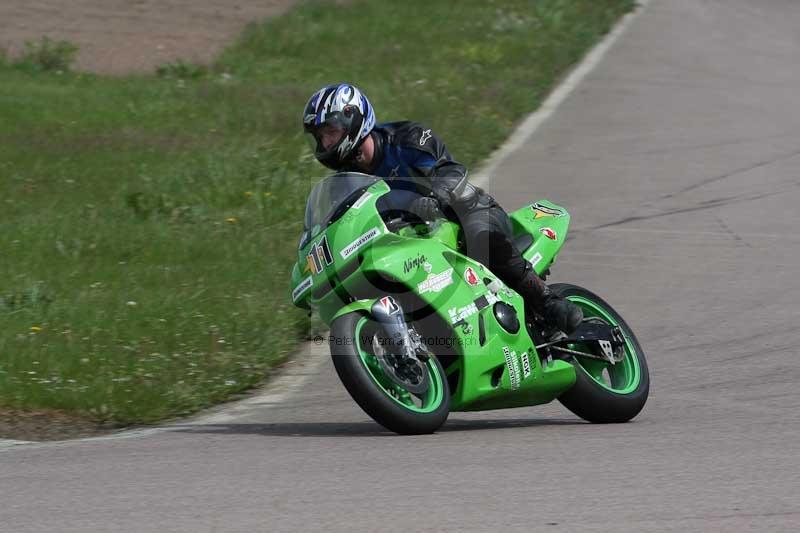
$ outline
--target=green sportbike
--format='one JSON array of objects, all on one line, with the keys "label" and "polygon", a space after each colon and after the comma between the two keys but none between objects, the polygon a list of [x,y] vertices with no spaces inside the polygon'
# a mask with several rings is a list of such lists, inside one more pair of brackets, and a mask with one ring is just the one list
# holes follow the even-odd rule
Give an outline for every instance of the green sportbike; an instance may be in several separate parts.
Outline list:
[{"label": "green sportbike", "polygon": [[[459,226],[443,217],[431,222],[415,221],[393,205],[393,191],[381,178],[355,173],[340,173],[320,181],[309,195],[297,263],[292,272],[293,304],[316,311],[330,328],[329,343],[334,367],[350,395],[369,416],[388,429],[401,434],[432,433],[445,422],[450,411],[475,411],[537,405],[559,399],[571,412],[592,423],[628,422],[642,410],[649,392],[649,374],[643,351],[630,327],[608,303],[588,290],[572,284],[552,284],[551,289],[581,306],[585,319],[571,336],[553,330],[514,292],[487,268],[464,254]],[[541,277],[545,276],[564,242],[571,217],[564,208],[542,200],[510,213],[516,244]]]}]

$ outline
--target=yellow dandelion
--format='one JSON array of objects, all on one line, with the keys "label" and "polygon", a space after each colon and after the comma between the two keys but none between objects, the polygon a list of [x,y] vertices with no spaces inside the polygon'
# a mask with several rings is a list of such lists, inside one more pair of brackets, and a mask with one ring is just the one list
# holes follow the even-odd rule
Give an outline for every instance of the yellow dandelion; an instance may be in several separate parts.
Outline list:
[{"label": "yellow dandelion", "polygon": [[38,333],[42,331],[42,328],[38,326],[32,326],[31,325],[30,330],[32,333]]},{"label": "yellow dandelion", "polygon": [[253,196],[253,192],[251,191],[246,191],[245,193],[244,191],[244,196],[248,198],[252,197]]},{"label": "yellow dandelion", "polygon": [[264,197],[268,197],[272,196],[272,192],[267,191],[269,192],[264,192]]},{"label": "yellow dandelion", "polygon": [[237,222],[239,220],[235,217],[230,217],[226,218],[226,220],[227,222],[233,224]]}]

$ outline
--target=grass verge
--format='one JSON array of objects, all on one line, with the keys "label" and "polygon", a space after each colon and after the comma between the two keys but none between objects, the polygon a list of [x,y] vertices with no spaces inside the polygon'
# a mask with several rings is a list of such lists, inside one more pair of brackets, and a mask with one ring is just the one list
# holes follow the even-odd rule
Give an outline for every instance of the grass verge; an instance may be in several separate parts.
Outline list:
[{"label": "grass verge", "polygon": [[352,80],[371,98],[380,120],[415,119],[435,128],[459,160],[473,167],[505,139],[521,117],[536,108],[557,79],[633,5],[632,0],[463,0],[455,11],[451,2],[371,0],[340,5],[308,2],[279,18],[252,26],[207,69],[181,63],[160,68],[159,75],[118,78],[23,68],[4,59],[0,67],[0,203],[0,406],[25,410],[54,409],[83,414],[99,422],[140,423],[193,412],[256,384],[292,352],[308,321],[289,301],[288,281],[307,191],[322,171],[311,156],[300,133],[300,112],[307,97],[323,83]]}]

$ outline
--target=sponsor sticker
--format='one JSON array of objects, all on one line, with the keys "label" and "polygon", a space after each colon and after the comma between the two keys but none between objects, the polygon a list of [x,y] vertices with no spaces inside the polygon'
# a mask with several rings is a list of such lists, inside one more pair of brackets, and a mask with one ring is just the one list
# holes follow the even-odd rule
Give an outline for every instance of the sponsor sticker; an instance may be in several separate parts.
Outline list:
[{"label": "sponsor sticker", "polygon": [[563,210],[542,205],[538,203],[535,203],[530,206],[534,213],[534,219],[537,219],[549,217],[560,217],[565,216],[565,212]]},{"label": "sponsor sticker", "polygon": [[448,312],[451,322],[451,324],[455,324],[473,315],[478,313],[478,309],[475,303],[470,303],[469,305],[461,307],[454,307],[449,309]]},{"label": "sponsor sticker", "polygon": [[353,209],[358,209],[372,196],[372,192],[365,192],[352,206]]},{"label": "sponsor sticker", "polygon": [[531,374],[531,367],[529,358],[527,352],[523,352],[521,355],[523,379],[527,379]]},{"label": "sponsor sticker", "polygon": [[443,272],[438,274],[429,274],[427,278],[418,284],[418,293],[423,294],[429,292],[439,292],[446,287],[453,283],[452,276],[454,268],[450,268]]},{"label": "sponsor sticker", "polygon": [[305,279],[294,289],[292,293],[293,301],[297,301],[301,295],[309,289],[313,284],[313,279],[311,275]]},{"label": "sponsor sticker", "polygon": [[540,232],[549,239],[554,241],[557,239],[557,235],[555,231],[548,227],[540,228]]},{"label": "sponsor sticker", "polygon": [[382,306],[390,316],[391,315],[396,314],[399,310],[399,306],[396,302],[393,297],[389,296],[385,296],[380,299],[380,302]]},{"label": "sponsor sticker", "polygon": [[480,283],[480,279],[476,273],[471,267],[467,267],[464,273],[464,278],[467,283],[471,286],[476,286]]},{"label": "sponsor sticker", "polygon": [[340,254],[343,259],[347,259],[349,257],[359,249],[380,234],[380,230],[377,228],[372,228],[340,251]]},{"label": "sponsor sticker", "polygon": [[532,258],[531,258],[530,262],[533,267],[536,267],[538,264],[543,258],[540,252],[536,252]]},{"label": "sponsor sticker", "polygon": [[507,346],[503,346],[503,351],[509,375],[512,390],[518,389],[520,385],[520,370],[518,361],[516,356],[516,352],[511,352]]}]

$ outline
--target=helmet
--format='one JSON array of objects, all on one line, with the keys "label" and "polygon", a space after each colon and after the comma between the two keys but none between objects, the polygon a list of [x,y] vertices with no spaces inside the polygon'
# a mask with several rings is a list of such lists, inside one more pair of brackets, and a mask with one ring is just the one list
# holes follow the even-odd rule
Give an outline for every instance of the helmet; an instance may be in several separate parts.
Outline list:
[{"label": "helmet", "polygon": [[347,165],[354,157],[359,147],[375,126],[375,115],[372,107],[368,100],[358,88],[349,84],[335,84],[323,87],[312,96],[306,105],[303,118],[304,131],[310,135],[315,155],[318,161],[331,169],[338,170]]}]

